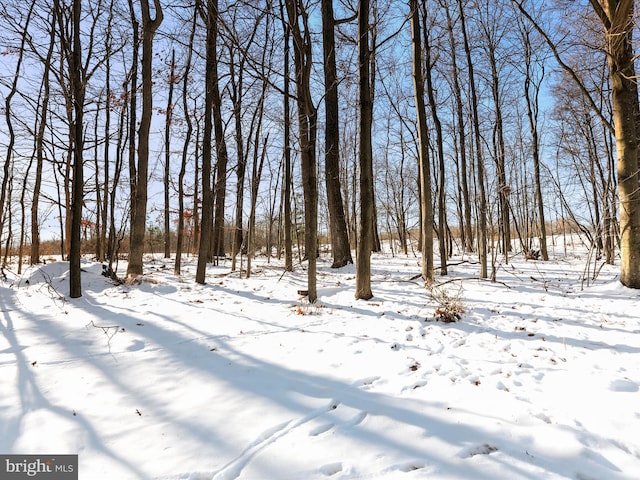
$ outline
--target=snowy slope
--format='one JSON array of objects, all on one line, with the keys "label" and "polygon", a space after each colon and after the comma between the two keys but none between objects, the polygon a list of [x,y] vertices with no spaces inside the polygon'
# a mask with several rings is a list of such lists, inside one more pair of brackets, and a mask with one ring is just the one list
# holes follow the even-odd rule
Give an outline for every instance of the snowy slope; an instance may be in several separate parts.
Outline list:
[{"label": "snowy slope", "polygon": [[326,262],[319,263],[319,305],[309,306],[296,293],[306,285],[305,271],[284,274],[280,265],[262,260],[250,280],[229,273],[229,265],[210,267],[207,286],[194,284],[192,263],[183,277],[173,276],[171,261],[150,260],[141,284],[116,286],[100,275],[101,264],[84,263],[82,299],[68,299],[67,263],[57,262],[35,268],[0,285],[0,453],[78,453],[81,479],[302,479],[554,479],[601,480],[640,479],[640,294],[617,283],[615,268],[604,267],[595,283],[581,283],[585,260],[558,258],[548,263],[516,261],[499,269],[497,283],[476,280],[477,266],[465,262],[452,268],[443,289],[460,294],[467,311],[458,323],[442,323],[433,318],[436,306],[419,280],[410,280],[419,272],[417,258],[374,256],[373,301],[354,301],[354,267],[332,270]]}]

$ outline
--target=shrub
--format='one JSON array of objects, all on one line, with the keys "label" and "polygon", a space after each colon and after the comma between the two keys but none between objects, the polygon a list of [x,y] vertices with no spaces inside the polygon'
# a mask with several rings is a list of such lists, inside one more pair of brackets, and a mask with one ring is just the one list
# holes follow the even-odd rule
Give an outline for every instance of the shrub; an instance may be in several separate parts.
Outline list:
[{"label": "shrub", "polygon": [[466,310],[464,303],[462,301],[462,296],[463,290],[461,284],[456,292],[441,286],[432,284],[427,286],[432,301],[437,305],[434,314],[434,319],[447,323],[455,322],[461,319]]}]

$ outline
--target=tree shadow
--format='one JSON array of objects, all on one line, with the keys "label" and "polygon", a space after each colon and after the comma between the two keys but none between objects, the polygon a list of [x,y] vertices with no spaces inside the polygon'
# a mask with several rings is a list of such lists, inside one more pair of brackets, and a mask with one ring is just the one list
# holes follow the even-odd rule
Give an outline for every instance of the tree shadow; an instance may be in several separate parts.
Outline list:
[{"label": "tree shadow", "polygon": [[[113,462],[118,464],[138,478],[144,478],[143,472],[134,464],[128,461],[122,456],[108,447],[99,431],[91,424],[90,420],[82,416],[75,415],[68,409],[52,402],[42,390],[32,364],[24,354],[24,350],[29,346],[21,344],[14,321],[20,322],[25,320],[20,311],[20,307],[16,301],[14,290],[4,287],[0,287],[0,309],[2,316],[0,323],[0,331],[10,347],[2,353],[12,353],[15,361],[2,362],[5,369],[11,364],[16,370],[16,376],[15,387],[20,404],[20,413],[12,418],[4,418],[0,443],[2,452],[20,454],[40,454],[49,452],[34,452],[14,451],[14,446],[21,433],[25,416],[31,412],[41,409],[46,410],[56,417],[69,421],[77,422],[78,426],[87,436],[89,443]],[[39,327],[47,329],[49,323],[42,317],[31,317],[29,321],[37,322]],[[57,442],[55,438],[50,438],[50,445],[56,450],[49,453],[66,453],[75,454],[79,452],[59,452],[56,448]],[[51,328],[48,333],[55,339],[59,332],[56,328]],[[7,384],[2,391],[9,392],[14,388]],[[64,338],[58,338],[59,344],[64,345]]]}]

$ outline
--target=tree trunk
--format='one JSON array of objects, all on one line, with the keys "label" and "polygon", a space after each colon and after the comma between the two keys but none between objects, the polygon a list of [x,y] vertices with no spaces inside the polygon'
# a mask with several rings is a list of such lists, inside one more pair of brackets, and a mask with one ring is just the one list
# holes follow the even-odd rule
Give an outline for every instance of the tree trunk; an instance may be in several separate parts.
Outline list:
[{"label": "tree trunk", "polygon": [[293,0],[287,0],[286,4],[289,22],[294,42],[294,56],[300,144],[301,156],[301,169],[304,199],[305,251],[308,261],[307,280],[308,300],[312,303],[316,301],[317,297],[316,275],[317,265],[318,192],[317,179],[316,151],[317,121],[317,111],[312,101],[310,80],[312,65],[312,48],[311,33],[308,22],[308,13],[302,5]]},{"label": "tree trunk", "polygon": [[178,219],[176,245],[176,253],[174,265],[174,274],[181,275],[182,255],[185,232],[184,181],[188,156],[188,151],[191,140],[193,128],[188,102],[189,78],[193,52],[193,43],[195,36],[197,21],[197,12],[194,11],[194,15],[192,28],[187,46],[187,54],[182,81],[182,103],[184,114],[184,120],[186,125],[186,129],[181,158],[181,165],[178,177]]},{"label": "tree trunk", "polygon": [[82,219],[84,178],[83,173],[83,140],[84,130],[83,121],[85,90],[86,85],[84,79],[82,61],[82,48],[80,40],[80,35],[82,0],[74,0],[72,9],[73,21],[72,27],[73,33],[70,62],[70,69],[71,87],[74,109],[74,120],[72,128],[73,160],[73,174],[71,212],[72,217],[71,230],[69,267],[70,281],[70,298],[76,298],[82,296],[81,277],[81,223]]},{"label": "tree trunk", "polygon": [[210,256],[210,244],[213,227],[213,192],[211,186],[212,140],[213,129],[212,116],[214,105],[214,66],[216,62],[214,58],[217,44],[218,0],[207,0],[206,19],[206,57],[204,123],[202,151],[202,204],[199,247],[198,252],[198,260],[195,281],[200,284],[205,284],[206,266]]},{"label": "tree trunk", "polygon": [[193,231],[192,236],[193,240],[190,251],[194,254],[199,253],[199,241],[201,234],[201,206],[202,202],[200,190],[201,168],[201,162],[199,162],[201,146],[200,140],[201,136],[201,125],[200,118],[196,116],[196,112],[198,112],[197,104],[197,100],[194,99],[194,106],[193,110],[195,119],[195,125],[196,129],[195,133],[194,158],[194,186],[192,214]]},{"label": "tree trunk", "polygon": [[156,31],[163,19],[162,7],[159,0],[154,0],[154,18],[151,17],[150,5],[148,0],[141,0],[142,26],[142,105],[138,137],[137,166],[134,198],[134,202],[131,213],[130,251],[127,275],[143,275],[143,259],[145,238],[148,190],[149,140],[153,103],[152,97],[153,81],[152,65],[153,61],[153,39]]},{"label": "tree trunk", "polygon": [[284,33],[284,68],[283,121],[284,125],[283,152],[284,156],[283,181],[284,225],[285,271],[293,271],[292,232],[291,189],[292,176],[291,153],[291,135],[290,131],[291,127],[290,100],[290,39],[291,35],[290,26],[284,16],[282,0],[280,0],[280,8]]},{"label": "tree trunk", "polygon": [[[438,200],[437,204],[438,214],[438,237],[440,261],[440,275],[447,275],[447,267],[448,255],[447,250],[446,225],[445,164],[442,125],[439,117],[432,77],[431,52],[431,48],[428,32],[426,26],[427,15],[423,3],[422,16],[425,27],[423,31],[424,37],[425,63],[425,70],[428,96],[431,113],[436,132],[436,147],[438,162]],[[417,28],[421,28],[418,24]]]},{"label": "tree trunk", "polygon": [[[102,196],[103,192],[99,174],[100,170],[99,147],[99,142],[95,140],[93,145],[94,153],[95,182],[96,208],[95,235],[95,257],[100,262],[104,262],[105,258],[105,253],[104,246],[101,241],[102,217],[102,212],[105,206]],[[99,138],[99,115],[96,115],[94,122],[94,130],[93,134],[95,139]],[[101,99],[98,99],[96,111],[100,112],[101,108]]]},{"label": "tree trunk", "polygon": [[340,183],[340,153],[339,148],[340,144],[338,96],[338,84],[336,62],[335,23],[332,0],[321,0],[322,15],[323,48],[324,62],[325,102],[325,179],[333,260],[332,268],[339,268],[353,262],[349,242]]},{"label": "tree trunk", "polygon": [[15,141],[15,136],[13,124],[13,114],[11,109],[12,99],[18,91],[18,82],[21,77],[22,64],[24,55],[28,29],[33,11],[36,3],[32,2],[30,6],[24,27],[14,76],[9,91],[5,97],[4,110],[8,133],[8,142],[3,170],[2,183],[0,189],[0,237],[1,239],[4,227],[5,215],[5,209],[10,211],[10,203],[8,200],[9,182],[12,175],[12,169]]},{"label": "tree trunk", "polygon": [[418,5],[418,0],[409,0],[411,20],[412,50],[413,79],[418,131],[420,204],[421,217],[422,279],[430,283],[434,278],[433,243],[433,210],[431,190],[431,176],[428,146],[428,134],[425,101],[424,82],[422,70],[422,44],[421,35],[420,12]]},{"label": "tree trunk", "polygon": [[371,135],[372,131],[373,103],[371,88],[371,78],[370,71],[371,53],[369,43],[369,16],[370,4],[369,0],[360,0],[358,12],[358,43],[360,122],[359,153],[360,179],[359,183],[360,191],[360,212],[361,216],[360,229],[360,236],[357,247],[356,266],[356,282],[355,299],[370,300],[373,296],[371,285],[371,256],[374,232],[373,227],[374,211],[372,143]]},{"label": "tree trunk", "polygon": [[101,246],[102,258],[102,262],[108,259],[108,248],[107,234],[108,230],[110,201],[109,191],[111,160],[110,154],[111,146],[111,124],[112,94],[110,77],[112,73],[111,68],[112,42],[111,27],[113,19],[113,0],[110,2],[108,27],[104,45],[105,51],[105,113],[104,136],[103,159],[104,176],[102,188],[102,205],[100,210],[101,220],[101,227],[98,242]]},{"label": "tree trunk", "polygon": [[268,136],[264,139],[262,151],[258,160],[259,150],[258,144],[261,129],[259,127],[255,133],[254,148],[254,155],[252,167],[251,189],[250,212],[248,228],[247,251],[247,263],[246,278],[251,277],[252,260],[255,254],[255,249],[256,209],[260,182],[265,158],[267,150],[267,142]]},{"label": "tree trunk", "polygon": [[478,218],[477,223],[478,253],[480,265],[480,278],[487,278],[488,274],[487,253],[487,205],[485,189],[485,171],[484,160],[482,152],[482,141],[480,131],[480,126],[478,108],[478,101],[476,92],[474,71],[472,57],[466,29],[466,23],[464,10],[462,0],[457,0],[460,16],[460,21],[467,64],[471,97],[472,116],[475,142],[477,186],[478,190]]},{"label": "tree trunk", "polygon": [[215,23],[211,25],[213,38],[209,48],[213,49],[210,68],[211,80],[212,109],[214,126],[216,155],[215,206],[212,235],[212,252],[216,262],[218,257],[225,257],[224,232],[224,217],[226,193],[228,154],[224,132],[222,113],[222,105],[220,92],[218,68],[218,25],[219,9],[218,0],[214,0],[211,5],[215,10]]},{"label": "tree trunk", "polygon": [[473,251],[474,238],[471,221],[471,205],[469,192],[466,137],[463,102],[462,98],[456,52],[456,44],[453,29],[453,24],[447,0],[442,1],[445,10],[447,21],[447,28],[451,53],[453,87],[456,107],[456,127],[458,132],[459,142],[459,150],[460,168],[459,177],[462,200],[462,220],[461,236],[463,251]]},{"label": "tree trunk", "polygon": [[489,53],[489,59],[491,74],[491,86],[496,118],[495,119],[495,157],[497,174],[500,217],[499,223],[499,227],[502,243],[501,247],[507,264],[511,250],[511,224],[510,217],[509,196],[511,189],[507,183],[505,162],[506,152],[504,137],[504,126],[499,84],[499,75],[496,56],[496,47],[493,40],[488,32],[486,34]]},{"label": "tree trunk", "polygon": [[47,125],[47,114],[49,106],[50,92],[50,82],[49,78],[51,67],[51,62],[53,51],[55,44],[55,19],[51,19],[50,39],[49,48],[44,62],[43,81],[43,92],[40,118],[36,135],[36,167],[31,208],[31,239],[30,262],[31,265],[40,263],[40,237],[38,213],[39,211],[39,201],[41,190],[43,169],[44,165],[44,138]]},{"label": "tree trunk", "polygon": [[610,0],[604,2],[604,9],[598,9],[599,3],[591,0],[592,5],[601,16],[607,35],[608,56],[611,80],[613,113],[616,141],[619,202],[620,202],[620,233],[621,265],[620,280],[622,284],[630,288],[640,289],[640,184],[638,164],[638,129],[640,117],[637,86],[634,65],[635,60],[632,39],[634,2],[630,0]]},{"label": "tree trunk", "polygon": [[241,252],[244,237],[243,226],[243,218],[244,196],[246,168],[246,160],[243,131],[242,112],[244,80],[244,62],[240,62],[239,69],[236,73],[236,66],[232,60],[229,64],[232,89],[231,92],[233,107],[233,114],[235,122],[235,133],[237,164],[236,169],[237,182],[236,189],[235,222],[232,244],[232,253],[231,251],[232,263],[231,270],[235,272],[236,268],[237,255]]},{"label": "tree trunk", "polygon": [[170,143],[171,128],[173,113],[173,99],[174,85],[176,81],[175,70],[175,48],[172,52],[169,77],[169,88],[167,101],[167,105],[165,113],[165,144],[164,187],[164,258],[170,258],[171,254],[171,241],[170,218],[170,162],[171,158]]},{"label": "tree trunk", "polygon": [[544,68],[539,79],[534,82],[532,69],[533,51],[530,38],[530,33],[526,28],[521,26],[521,33],[523,40],[525,63],[524,95],[527,108],[527,115],[531,139],[532,154],[534,167],[534,181],[535,195],[538,212],[538,223],[540,234],[540,256],[543,261],[548,261],[547,237],[546,232],[546,224],[540,172],[540,143],[538,129],[539,95],[541,82],[544,75]]},{"label": "tree trunk", "polygon": [[[119,235],[121,239],[122,234],[116,227],[116,200],[117,190],[119,185],[122,168],[124,161],[124,146],[123,148],[127,108],[127,102],[124,100],[120,108],[120,113],[118,122],[116,146],[116,156],[113,174],[112,184],[108,192],[109,198],[109,229],[107,245],[108,268],[111,275],[115,278],[116,274],[113,270],[113,263],[116,259],[118,248],[117,244]],[[124,89],[123,98],[127,99],[127,86],[125,82]]]}]

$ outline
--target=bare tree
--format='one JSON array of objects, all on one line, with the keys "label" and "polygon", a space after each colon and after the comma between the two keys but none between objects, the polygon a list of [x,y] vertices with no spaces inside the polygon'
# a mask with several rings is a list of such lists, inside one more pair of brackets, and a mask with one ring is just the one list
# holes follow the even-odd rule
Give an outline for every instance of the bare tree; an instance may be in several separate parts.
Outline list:
[{"label": "bare tree", "polygon": [[360,0],[358,11],[358,56],[359,78],[360,130],[359,142],[360,192],[360,235],[357,247],[356,264],[356,280],[355,299],[370,300],[373,296],[371,285],[371,254],[374,242],[374,217],[373,164],[372,141],[373,101],[370,69],[371,65],[370,32],[370,0]]},{"label": "bare tree", "polygon": [[284,126],[283,137],[283,186],[282,199],[284,215],[283,223],[284,237],[285,263],[285,271],[293,271],[292,234],[291,193],[292,174],[291,155],[291,124],[290,101],[290,58],[291,28],[284,14],[284,8],[282,0],[280,0],[280,13],[284,35],[283,96],[283,122]]},{"label": "bare tree", "polygon": [[8,92],[5,97],[4,110],[8,133],[8,144],[6,150],[6,154],[2,172],[3,174],[0,195],[0,238],[2,234],[4,228],[5,212],[8,206],[7,201],[13,160],[16,137],[13,124],[12,101],[18,90],[18,83],[21,76],[22,65],[28,34],[27,34],[29,25],[35,5],[35,1],[31,3],[20,38],[20,45],[17,52],[18,56],[15,73]]},{"label": "bare tree", "polygon": [[218,52],[217,45],[219,8],[217,0],[212,5],[215,9],[216,23],[213,27],[215,29],[213,42],[210,47],[214,50],[211,60],[211,81],[210,85],[213,105],[213,117],[215,138],[216,156],[216,163],[215,186],[214,192],[215,198],[214,223],[212,233],[212,253],[216,258],[225,256],[224,233],[224,218],[226,191],[228,154],[224,132],[224,125],[221,107],[222,103],[220,91],[220,83],[218,69]]},{"label": "bare tree", "polygon": [[[101,228],[97,242],[99,253],[99,260],[104,261],[108,254],[108,244],[107,235],[109,220],[110,197],[109,192],[111,161],[111,111],[113,107],[111,80],[111,57],[113,53],[113,38],[112,31],[114,2],[111,0],[109,6],[108,22],[104,41],[105,57],[105,80],[104,135],[103,156],[104,174],[102,190],[102,203],[98,205],[98,215],[100,219]],[[99,176],[98,167],[96,167],[96,180]],[[96,158],[96,165],[98,165],[98,158]]]},{"label": "bare tree", "polygon": [[473,241],[474,237],[471,222],[472,221],[471,206],[468,182],[469,170],[467,159],[467,145],[465,124],[464,105],[462,95],[462,89],[456,51],[456,39],[454,33],[454,27],[448,3],[449,0],[439,0],[445,11],[447,22],[447,31],[451,53],[452,87],[455,103],[456,128],[458,136],[459,178],[462,206],[461,238],[463,250],[468,251],[474,251]]},{"label": "bare tree", "polygon": [[460,25],[467,64],[470,90],[471,94],[471,106],[473,127],[475,143],[477,185],[478,193],[477,197],[478,205],[477,233],[478,245],[478,253],[480,264],[480,278],[487,278],[488,274],[487,253],[487,203],[485,189],[485,170],[480,129],[480,123],[478,109],[478,100],[476,91],[474,67],[466,26],[466,18],[462,0],[457,0],[458,7],[460,18]]},{"label": "bare tree", "polygon": [[[432,53],[432,48],[427,27],[427,12],[423,5],[420,10],[425,28],[423,29],[424,43],[425,65],[424,64],[427,89],[427,94],[432,118],[436,134],[436,148],[438,164],[437,206],[438,214],[438,221],[437,225],[440,261],[440,275],[447,275],[447,265],[448,257],[446,237],[447,226],[446,215],[445,168],[443,129],[438,109],[433,77]],[[420,26],[419,24],[415,27],[419,30]]]},{"label": "bare tree", "polygon": [[317,299],[316,275],[318,246],[317,241],[318,215],[318,196],[316,150],[317,128],[317,110],[313,102],[311,92],[312,44],[308,13],[302,3],[295,0],[286,0],[285,4],[292,36],[293,37],[295,72],[296,96],[298,111],[298,124],[300,143],[302,177],[304,198],[305,234],[305,254],[308,260],[307,281],[308,300],[312,303]]},{"label": "bare tree", "polygon": [[611,126],[615,130],[617,159],[618,190],[620,217],[620,241],[621,261],[620,280],[623,285],[635,289],[640,288],[640,187],[638,135],[640,128],[640,110],[634,62],[635,58],[633,42],[634,20],[634,0],[589,0],[590,5],[600,21],[604,31],[604,43],[609,69],[613,110],[613,126],[609,123],[574,70],[563,61],[555,44],[528,12],[521,1],[512,0],[521,12],[540,34],[549,46],[559,64],[576,83],[605,125]]},{"label": "bare tree", "polygon": [[[501,239],[501,249],[507,262],[511,248],[511,224],[510,217],[509,196],[511,189],[507,181],[505,160],[506,156],[506,148],[504,135],[503,102],[500,83],[501,79],[501,73],[497,58],[501,39],[504,34],[503,24],[504,26],[505,11],[493,2],[485,0],[483,8],[478,6],[481,30],[485,41],[484,45],[489,63],[491,92],[494,109],[493,153],[496,169],[499,218],[499,231]],[[480,144],[475,147],[480,150]]]},{"label": "bare tree", "polygon": [[171,129],[173,118],[173,108],[174,110],[173,98],[174,86],[180,78],[176,76],[175,49],[172,49],[168,83],[169,85],[166,110],[165,111],[165,141],[164,145],[165,153],[164,180],[164,258],[170,258],[171,254],[170,208],[170,185],[171,163]]},{"label": "bare tree", "polygon": [[[245,239],[243,224],[243,213],[247,159],[254,127],[258,113],[263,107],[257,107],[252,118],[249,139],[245,145],[244,117],[245,111],[245,97],[250,90],[247,86],[245,80],[248,75],[251,79],[251,74],[247,75],[247,65],[255,62],[256,76],[264,78],[264,70],[269,68],[265,63],[269,41],[268,34],[265,39],[266,45],[262,48],[261,59],[257,60],[250,58],[250,48],[254,45],[257,33],[260,31],[259,26],[266,14],[270,9],[270,7],[257,14],[247,35],[236,27],[236,16],[239,12],[237,8],[233,9],[231,21],[225,24],[228,36],[226,44],[229,56],[229,77],[228,90],[233,109],[233,116],[235,131],[234,136],[237,162],[235,169],[236,173],[235,226],[232,238],[231,257],[231,270],[236,271],[237,256],[242,250]],[[262,105],[264,101],[261,95],[257,102]]]},{"label": "bare tree", "polygon": [[153,74],[152,70],[153,52],[153,42],[156,31],[163,20],[163,11],[159,0],[154,0],[153,7],[153,18],[150,4],[148,0],[140,0],[142,21],[142,72],[142,107],[138,135],[137,168],[135,174],[135,188],[132,194],[132,201],[129,261],[127,271],[127,276],[143,275],[143,259],[145,240],[148,192],[149,142],[151,120],[153,109]]},{"label": "bare tree", "polygon": [[636,76],[634,65],[635,59],[633,44],[634,18],[634,0],[590,0],[590,3],[603,24],[606,35],[606,47],[611,79],[613,112],[618,162],[618,191],[620,206],[620,231],[621,267],[620,280],[625,286],[636,289],[640,288],[640,175],[638,163],[638,135],[640,128],[640,114]]},{"label": "bare tree", "polygon": [[234,61],[235,50],[234,45],[228,44],[230,58],[229,67],[229,73],[230,95],[233,108],[233,114],[235,126],[235,132],[236,154],[237,161],[235,170],[237,179],[236,188],[235,221],[235,227],[232,242],[231,256],[232,260],[231,270],[235,272],[238,253],[241,252],[244,240],[243,214],[246,168],[247,164],[245,151],[243,121],[242,115],[243,111],[244,85],[244,81],[246,57],[241,54],[238,62]]},{"label": "bare tree", "polygon": [[210,244],[213,228],[213,191],[211,187],[212,143],[213,127],[212,116],[215,105],[214,96],[214,82],[217,75],[214,71],[214,66],[217,65],[215,58],[217,49],[218,23],[218,0],[207,0],[206,9],[203,15],[206,20],[206,62],[205,85],[204,121],[202,147],[202,166],[201,170],[202,178],[202,196],[201,225],[196,276],[196,283],[205,284],[206,266],[210,256]]},{"label": "bare tree", "polygon": [[409,0],[411,20],[413,77],[417,120],[419,158],[418,156],[421,216],[422,273],[422,278],[428,282],[433,281],[434,276],[433,253],[433,209],[431,191],[431,175],[428,145],[428,136],[423,73],[422,45],[420,15],[420,11],[417,0]]},{"label": "bare tree", "polygon": [[247,236],[247,263],[246,278],[251,277],[252,259],[255,255],[256,241],[255,243],[256,217],[256,211],[259,189],[264,163],[266,156],[268,135],[264,138],[261,153],[259,151],[260,144],[259,137],[261,134],[261,128],[257,127],[255,134],[253,160],[252,164],[251,187],[250,212]]},{"label": "bare tree", "polygon": [[[72,112],[67,113],[73,117],[70,126],[70,138],[73,150],[73,177],[72,186],[70,248],[69,256],[70,268],[70,298],[77,298],[82,296],[81,276],[81,227],[84,191],[83,154],[84,127],[83,122],[86,81],[86,71],[82,63],[81,26],[82,0],[73,0],[72,6],[71,35],[71,42],[64,34],[60,35],[62,48],[68,61],[68,68],[70,81],[69,98],[73,106]],[[57,15],[60,32],[65,32],[65,20],[63,10],[58,0],[54,0],[54,9]]]},{"label": "bare tree", "polygon": [[336,21],[334,16],[332,0],[321,0],[323,43],[325,94],[325,180],[333,261],[332,268],[338,268],[353,262],[350,247],[341,191],[340,178],[340,148],[338,80],[337,76],[335,30]]},{"label": "bare tree", "polygon": [[30,263],[32,265],[40,263],[40,240],[39,211],[39,204],[41,191],[45,152],[45,133],[47,125],[47,115],[49,107],[50,95],[50,73],[54,47],[56,40],[55,17],[51,16],[50,32],[49,37],[49,45],[47,53],[43,60],[42,99],[40,111],[40,116],[36,132],[36,168],[33,187],[33,193],[31,207],[31,240]]},{"label": "bare tree", "polygon": [[542,260],[545,261],[549,260],[548,254],[544,202],[542,191],[540,164],[539,112],[540,103],[539,98],[541,88],[544,77],[544,65],[540,66],[538,78],[534,78],[534,52],[531,40],[531,32],[527,27],[520,22],[520,27],[523,43],[525,65],[524,88],[524,96],[527,109],[527,116],[531,138],[531,150],[534,168],[534,183],[536,203],[538,208],[538,223],[540,234],[540,255]]},{"label": "bare tree", "polygon": [[197,23],[197,12],[194,8],[191,32],[186,46],[187,52],[182,80],[182,104],[186,128],[181,157],[181,164],[178,179],[178,216],[176,246],[176,254],[174,266],[174,274],[181,275],[182,255],[184,240],[185,221],[184,188],[184,182],[188,157],[188,152],[193,132],[193,124],[190,113],[188,98],[189,85],[193,51],[193,44],[195,36]]}]

